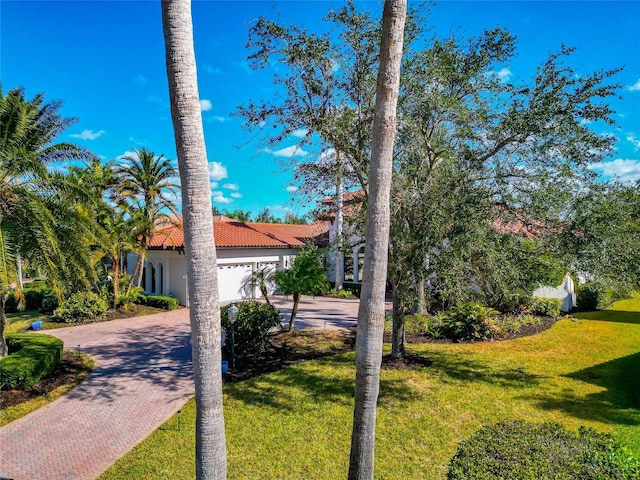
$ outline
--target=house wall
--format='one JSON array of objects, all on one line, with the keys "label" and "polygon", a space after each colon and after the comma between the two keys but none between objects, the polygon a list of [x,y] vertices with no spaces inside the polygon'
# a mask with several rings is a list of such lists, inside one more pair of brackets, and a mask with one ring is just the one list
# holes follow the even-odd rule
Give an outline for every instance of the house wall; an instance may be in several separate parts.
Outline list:
[{"label": "house wall", "polygon": [[[265,267],[269,267],[277,270],[289,267],[300,249],[294,248],[217,248],[219,300],[223,302],[253,298],[260,298],[261,294],[258,288],[252,288],[248,281],[252,272]],[[176,250],[148,250],[145,265],[144,283],[142,285],[147,294],[168,295],[177,298],[182,305],[188,306],[188,299],[186,275],[186,260],[184,252]],[[130,254],[128,261],[128,273],[132,272],[137,260],[137,254]],[[273,292],[275,284],[269,289]]]}]

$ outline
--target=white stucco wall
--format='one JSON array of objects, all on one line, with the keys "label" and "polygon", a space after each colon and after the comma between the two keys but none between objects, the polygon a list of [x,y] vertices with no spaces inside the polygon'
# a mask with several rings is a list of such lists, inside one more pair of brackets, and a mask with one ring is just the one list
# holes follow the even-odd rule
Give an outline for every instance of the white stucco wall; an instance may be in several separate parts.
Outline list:
[{"label": "white stucco wall", "polygon": [[[271,267],[277,269],[288,268],[299,250],[295,248],[217,248],[219,298],[221,302],[262,297],[258,288],[252,289],[248,287],[246,282],[252,271],[267,267]],[[188,299],[186,276],[186,264],[184,252],[176,250],[148,250],[145,265],[146,269],[144,289],[147,294],[168,295],[178,298],[181,305],[187,305]],[[137,255],[131,253],[128,260],[128,273],[131,273],[136,263]],[[150,275],[152,265],[156,273],[155,291],[153,291]],[[162,265],[162,283],[159,278],[160,272],[160,265]]]}]

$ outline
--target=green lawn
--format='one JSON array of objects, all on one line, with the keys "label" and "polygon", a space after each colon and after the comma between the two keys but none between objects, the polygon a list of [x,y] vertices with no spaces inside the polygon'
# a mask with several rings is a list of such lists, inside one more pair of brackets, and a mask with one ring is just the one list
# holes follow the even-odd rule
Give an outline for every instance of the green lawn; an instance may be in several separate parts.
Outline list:
[{"label": "green lawn", "polygon": [[32,311],[28,311],[12,313],[7,314],[7,320],[8,324],[5,332],[7,334],[20,332],[31,327],[31,323],[37,321],[43,321],[43,325],[42,329],[49,329],[60,328],[70,326],[65,324],[47,321],[50,317],[46,315],[42,314],[39,311],[36,310]]},{"label": "green lawn", "polygon": [[[376,445],[376,479],[445,478],[448,461],[455,451],[458,442],[468,437],[483,424],[506,419],[547,420],[557,421],[572,429],[584,424],[613,434],[636,455],[640,456],[640,315],[640,295],[631,300],[616,303],[608,310],[577,315],[579,320],[563,319],[552,329],[539,335],[512,341],[472,344],[428,344],[412,346],[411,351],[425,356],[433,362],[431,366],[415,370],[382,370]],[[347,473],[353,402],[354,362],[353,353],[328,357],[257,378],[225,386],[225,413],[228,447],[229,479],[328,479],[345,478]],[[172,479],[193,478],[194,426],[194,404],[191,400],[183,411],[180,432],[175,416],[110,469],[102,479],[132,479],[143,478]]]}]

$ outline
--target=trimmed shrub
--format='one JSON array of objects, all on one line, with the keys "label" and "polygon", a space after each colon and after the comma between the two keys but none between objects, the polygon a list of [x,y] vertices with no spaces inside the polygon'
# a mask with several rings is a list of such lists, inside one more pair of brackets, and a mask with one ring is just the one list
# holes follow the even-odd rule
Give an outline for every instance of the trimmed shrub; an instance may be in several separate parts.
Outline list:
[{"label": "trimmed shrub", "polygon": [[560,315],[562,306],[561,300],[556,298],[551,298],[533,297],[530,309],[530,313],[534,315],[555,317]]},{"label": "trimmed shrub", "polygon": [[0,390],[14,389],[27,390],[31,388],[43,377],[49,375],[62,360],[63,342],[53,336],[36,334],[15,334],[6,336],[9,351],[9,355],[0,360]]},{"label": "trimmed shrub", "polygon": [[495,334],[499,332],[499,328],[494,319],[500,313],[496,310],[484,306],[478,302],[472,302],[455,307],[440,315],[439,319],[441,323],[440,330],[443,337],[453,340],[476,340],[490,338]]},{"label": "trimmed shrub", "polygon": [[[275,327],[281,325],[282,319],[280,314],[273,305],[268,304],[256,301],[244,301],[236,304],[237,308],[239,309],[238,316],[234,324],[235,342],[235,351],[239,356],[255,352],[263,351],[268,343],[269,332]],[[227,337],[227,344],[230,344],[230,325],[228,317],[229,304],[221,308],[222,325],[229,335]]]},{"label": "trimmed shrub", "polygon": [[91,323],[106,316],[108,309],[108,305],[106,300],[97,294],[92,292],[79,292],[72,295],[62,303],[63,304],[54,311],[53,321],[65,323]]},{"label": "trimmed shrub", "polygon": [[554,423],[538,424],[520,421],[508,421],[484,427],[467,440],[461,443],[456,453],[450,462],[447,478],[451,480],[492,480],[498,478],[513,479],[560,480],[564,479],[617,480],[637,480],[640,473],[640,461],[634,458],[609,435],[582,427],[575,433],[568,431],[561,425]]},{"label": "trimmed shrub", "polygon": [[173,297],[165,296],[148,296],[142,295],[140,298],[141,303],[145,305],[157,308],[161,308],[167,310],[174,310],[178,308],[179,304],[178,299]]}]

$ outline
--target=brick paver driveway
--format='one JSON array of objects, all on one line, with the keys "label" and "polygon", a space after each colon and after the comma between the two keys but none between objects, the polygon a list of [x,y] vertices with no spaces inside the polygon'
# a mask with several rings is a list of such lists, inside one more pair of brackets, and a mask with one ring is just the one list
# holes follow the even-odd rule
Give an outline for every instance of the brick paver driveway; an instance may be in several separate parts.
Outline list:
[{"label": "brick paver driveway", "polygon": [[[190,336],[188,310],[182,310],[141,317],[47,331],[63,340],[67,349],[76,349],[93,356],[95,369],[84,382],[62,398],[0,429],[0,477],[18,480],[51,480],[94,479],[146,437],[184,405],[193,394]],[[296,320],[296,328],[328,329],[355,326],[359,301],[322,298],[303,297]],[[273,301],[288,321],[292,300],[277,296]]]},{"label": "brick paver driveway", "polygon": [[181,407],[193,394],[191,355],[187,309],[160,314],[48,331],[63,340],[66,348],[79,350],[90,355],[95,361],[95,369],[86,380],[64,397],[29,415],[0,428],[0,477],[20,480],[93,479],[152,432]]}]

